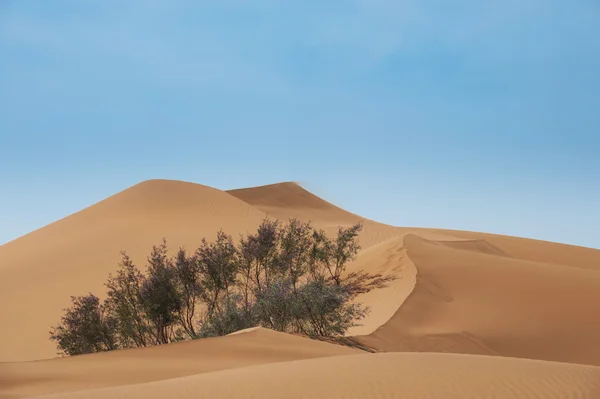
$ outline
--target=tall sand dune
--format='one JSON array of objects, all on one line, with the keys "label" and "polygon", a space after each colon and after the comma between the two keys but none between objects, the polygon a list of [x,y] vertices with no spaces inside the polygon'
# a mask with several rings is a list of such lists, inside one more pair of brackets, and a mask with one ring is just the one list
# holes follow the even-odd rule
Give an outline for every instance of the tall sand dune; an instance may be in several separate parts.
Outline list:
[{"label": "tall sand dune", "polygon": [[171,246],[184,246],[193,250],[204,236],[213,239],[220,228],[233,235],[254,230],[265,216],[263,212],[224,192],[201,185],[174,181],[154,180],[136,185],[101,202],[0,247],[0,317],[2,328],[0,343],[0,361],[28,360],[55,357],[55,347],[48,337],[48,329],[59,320],[63,308],[69,305],[69,295],[82,295],[91,291],[100,296],[107,291],[103,285],[110,273],[117,269],[121,250],[126,250],[141,267],[153,244],[160,244],[163,237],[167,238]]},{"label": "tall sand dune", "polygon": [[600,367],[519,359],[450,354],[385,353],[323,358],[240,368],[150,383],[53,395],[46,398],[82,399],[135,398],[231,398],[326,398],[363,399],[368,398],[455,399],[597,399],[600,395]]},{"label": "tall sand dune", "polygon": [[0,398],[5,397],[17,398],[45,394],[136,384],[253,365],[330,356],[341,356],[363,353],[359,350],[259,328],[254,330],[223,337],[211,338],[146,348],[139,348],[31,362],[0,363]]}]

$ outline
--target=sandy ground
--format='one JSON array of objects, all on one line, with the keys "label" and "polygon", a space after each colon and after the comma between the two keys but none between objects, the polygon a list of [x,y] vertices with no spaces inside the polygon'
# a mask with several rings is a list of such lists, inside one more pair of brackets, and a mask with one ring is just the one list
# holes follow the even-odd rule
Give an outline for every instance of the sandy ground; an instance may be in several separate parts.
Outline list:
[{"label": "sandy ground", "polygon": [[150,383],[53,395],[47,398],[99,398],[255,398],[391,398],[454,399],[500,399],[515,398],[544,399],[563,398],[596,399],[600,390],[600,368],[596,367],[519,359],[451,354],[385,353],[323,358],[241,368]]},{"label": "sandy ground", "polygon": [[47,360],[27,362],[0,363],[0,396],[18,397],[142,383],[248,366],[330,356],[352,355],[364,352],[357,349],[317,341],[302,337],[276,332],[267,329],[259,328],[229,336],[184,342],[146,348],[140,348]]},{"label": "sandy ground", "polygon": [[[395,227],[362,218],[316,197],[292,182],[226,192],[196,184],[174,181],[146,181],[90,207],[0,247],[0,399],[49,394],[91,398],[136,397],[284,397],[529,398],[600,398],[600,250],[540,241],[473,232]],[[53,343],[48,338],[49,327],[57,322],[70,297],[91,291],[102,296],[107,275],[116,269],[120,250],[126,250],[141,267],[152,245],[166,237],[173,248],[180,246],[193,249],[202,237],[213,238],[220,227],[233,236],[252,231],[266,215],[275,219],[302,218],[332,233],[340,226],[365,221],[360,240],[363,249],[349,270],[390,273],[399,277],[387,288],[366,294],[358,299],[371,308],[371,315],[347,334],[380,353],[375,354],[262,329],[251,330],[225,337],[156,347],[57,359]]]}]

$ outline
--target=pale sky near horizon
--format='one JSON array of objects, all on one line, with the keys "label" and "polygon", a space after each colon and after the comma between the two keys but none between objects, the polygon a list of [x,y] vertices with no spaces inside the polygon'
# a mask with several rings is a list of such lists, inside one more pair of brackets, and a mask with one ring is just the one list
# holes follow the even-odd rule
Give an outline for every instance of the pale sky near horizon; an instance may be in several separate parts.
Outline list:
[{"label": "pale sky near horizon", "polygon": [[507,0],[503,2],[422,0],[243,1],[139,0],[0,0],[0,243],[6,242],[90,205],[143,180],[157,178],[184,180],[226,189],[297,180],[312,192],[354,213],[393,225],[452,228],[522,236],[600,248],[600,25],[600,3],[596,0]]}]

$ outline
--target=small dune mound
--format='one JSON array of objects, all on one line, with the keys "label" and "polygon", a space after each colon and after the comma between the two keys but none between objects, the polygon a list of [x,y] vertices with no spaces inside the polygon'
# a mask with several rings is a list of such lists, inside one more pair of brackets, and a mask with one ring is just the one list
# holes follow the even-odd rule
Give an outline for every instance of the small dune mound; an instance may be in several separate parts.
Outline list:
[{"label": "small dune mound", "polygon": [[350,355],[362,352],[350,348],[277,332],[262,328],[255,328],[225,337],[210,338],[158,346],[123,350],[32,362],[0,363],[0,397],[21,397],[96,388],[135,384],[247,366],[320,357]]},{"label": "small dune mound", "polygon": [[424,354],[392,353],[386,354],[368,354],[297,361],[235,369],[151,383],[77,392],[46,397],[70,399],[80,398],[93,399],[124,398],[236,398],[351,398],[478,399],[560,399],[567,398],[594,399],[600,396],[600,368],[596,367],[520,359],[450,354]]}]

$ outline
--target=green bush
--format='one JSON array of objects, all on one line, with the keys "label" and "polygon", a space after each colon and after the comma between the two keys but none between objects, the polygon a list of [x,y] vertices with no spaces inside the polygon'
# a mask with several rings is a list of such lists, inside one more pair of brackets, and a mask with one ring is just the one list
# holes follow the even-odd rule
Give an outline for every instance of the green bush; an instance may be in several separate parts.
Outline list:
[{"label": "green bush", "polygon": [[73,355],[117,349],[118,345],[114,334],[115,320],[107,313],[105,305],[101,305],[99,298],[90,293],[85,296],[71,297],[72,307],[66,310],[59,325],[52,328],[50,332],[51,338],[56,341],[60,354]]}]

